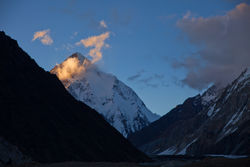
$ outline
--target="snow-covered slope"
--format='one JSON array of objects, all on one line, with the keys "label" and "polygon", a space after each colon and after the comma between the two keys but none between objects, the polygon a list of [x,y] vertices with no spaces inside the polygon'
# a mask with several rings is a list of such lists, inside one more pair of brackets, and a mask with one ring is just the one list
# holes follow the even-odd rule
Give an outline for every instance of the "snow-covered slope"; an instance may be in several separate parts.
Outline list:
[{"label": "snow-covered slope", "polygon": [[137,131],[159,118],[159,116],[153,113],[149,110],[147,108],[140,98],[136,94],[134,91],[114,76],[101,71],[87,59],[80,54],[76,53],[69,57],[62,63],[54,67],[50,72],[57,75],[62,82],[70,93],[78,100],[83,102],[96,110],[105,117],[106,120],[113,126],[122,134],[126,137],[129,133]]},{"label": "snow-covered slope", "polygon": [[220,94],[223,92],[224,88],[222,88],[218,86],[212,85],[214,86],[212,86],[205,91],[201,96],[202,104],[206,106],[207,106],[216,101]]},{"label": "snow-covered slope", "polygon": [[216,86],[212,86],[201,95],[198,95],[192,98],[188,98],[183,104],[179,105],[161,118],[150,125],[135,133],[129,136],[128,139],[141,150],[147,153],[152,154],[168,155],[177,154],[201,155],[208,154],[243,155],[250,154],[250,72],[250,67],[242,72],[240,76],[227,86],[223,88]]}]

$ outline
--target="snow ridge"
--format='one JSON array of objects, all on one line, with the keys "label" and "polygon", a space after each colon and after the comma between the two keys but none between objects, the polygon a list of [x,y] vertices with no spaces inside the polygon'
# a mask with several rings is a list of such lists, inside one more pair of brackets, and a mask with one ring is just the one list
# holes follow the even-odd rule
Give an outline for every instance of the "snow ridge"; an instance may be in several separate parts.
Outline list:
[{"label": "snow ridge", "polygon": [[[103,115],[106,120],[122,134],[126,137],[131,133],[139,130],[159,118],[159,116],[151,112],[133,90],[126,85],[121,81],[111,74],[108,74],[99,70],[97,66],[93,65],[89,65],[84,72],[79,75],[78,77],[74,77],[74,80],[70,82],[67,88],[70,93],[78,100],[83,102],[93,108],[101,114]],[[78,59],[80,64],[84,64],[86,58],[78,53],[71,56]]]}]

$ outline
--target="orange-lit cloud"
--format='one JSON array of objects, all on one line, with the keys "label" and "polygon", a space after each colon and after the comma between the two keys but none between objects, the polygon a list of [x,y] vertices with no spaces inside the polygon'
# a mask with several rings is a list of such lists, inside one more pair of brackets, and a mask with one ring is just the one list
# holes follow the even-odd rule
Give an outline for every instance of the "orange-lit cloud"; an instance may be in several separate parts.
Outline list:
[{"label": "orange-lit cloud", "polygon": [[34,33],[32,41],[37,40],[35,39],[39,39],[42,43],[42,44],[46,45],[50,45],[54,42],[53,41],[49,34],[50,32],[49,28],[48,30],[44,30],[40,31]]},{"label": "orange-lit cloud", "polygon": [[101,20],[100,22],[100,26],[104,28],[107,28],[108,27],[104,20]]},{"label": "orange-lit cloud", "polygon": [[61,64],[56,66],[55,68],[51,70],[51,73],[56,74],[59,79],[63,82],[66,87],[70,84],[70,82],[77,78],[77,76],[81,75],[82,74],[86,71],[86,69],[90,63],[86,58],[83,62],[80,62],[78,58],[76,57],[70,57]]},{"label": "orange-lit cloud", "polygon": [[77,42],[76,45],[84,44],[83,45],[87,48],[88,47],[95,47],[89,51],[89,56],[93,57],[92,58],[92,63],[94,63],[98,61],[102,58],[102,54],[101,49],[104,47],[109,47],[109,45],[104,42],[108,37],[109,39],[110,34],[111,33],[108,32],[104,33],[98,36],[93,36],[86,39],[83,39],[79,41],[81,42]]}]

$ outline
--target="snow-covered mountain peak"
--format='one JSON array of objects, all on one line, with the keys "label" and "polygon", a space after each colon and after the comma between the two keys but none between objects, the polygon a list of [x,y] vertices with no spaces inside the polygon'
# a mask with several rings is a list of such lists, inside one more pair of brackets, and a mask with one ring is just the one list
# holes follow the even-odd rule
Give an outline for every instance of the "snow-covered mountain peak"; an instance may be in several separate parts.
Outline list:
[{"label": "snow-covered mountain peak", "polygon": [[56,74],[58,78],[62,81],[66,88],[73,82],[82,76],[83,76],[86,71],[86,69],[91,67],[92,65],[90,61],[82,55],[79,53],[74,53],[66,59],[60,64],[57,64],[51,71],[51,73]]},{"label": "snow-covered mountain peak", "polygon": [[[201,96],[202,96],[202,104],[205,105],[209,105],[213,102],[220,98],[221,93],[228,87],[226,86],[230,86],[230,85],[223,85],[225,86],[219,85],[213,85],[205,91]],[[232,91],[241,86],[245,86],[249,81],[250,75],[250,67],[247,67],[239,76],[239,77],[232,82],[231,85],[231,89],[227,89],[231,91]],[[244,81],[248,81],[247,82],[243,84]]]},{"label": "snow-covered mountain peak", "polygon": [[[91,64],[89,60],[80,54],[76,53],[69,57],[63,62],[52,69],[51,72],[57,75],[67,89],[76,99],[85,103],[97,111],[104,116],[107,121],[113,126],[122,134],[126,137],[130,133],[137,131],[159,118],[159,116],[151,112],[133,90],[126,85],[121,81],[111,74],[106,73],[100,70],[95,64]],[[65,74],[68,77],[64,77]]]},{"label": "snow-covered mountain peak", "polygon": [[90,60],[88,60],[85,56],[84,57],[81,53],[77,52],[73,54],[66,59],[66,60],[70,58],[74,58],[78,59],[80,64],[82,64],[85,60],[90,62]]}]

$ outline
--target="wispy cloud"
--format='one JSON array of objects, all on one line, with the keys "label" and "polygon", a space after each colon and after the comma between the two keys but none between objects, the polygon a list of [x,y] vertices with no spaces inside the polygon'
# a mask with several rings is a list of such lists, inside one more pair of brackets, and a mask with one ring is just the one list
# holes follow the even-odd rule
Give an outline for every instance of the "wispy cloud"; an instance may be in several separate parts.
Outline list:
[{"label": "wispy cloud", "polygon": [[108,27],[104,20],[101,20],[100,22],[100,26],[103,28],[108,28]]},{"label": "wispy cloud", "polygon": [[46,30],[39,31],[34,33],[32,41],[36,41],[34,40],[38,39],[40,40],[42,44],[47,45],[51,45],[53,43],[53,39],[51,38],[49,34],[50,32],[50,30],[48,29]]},{"label": "wispy cloud", "polygon": [[101,49],[104,47],[109,47],[109,45],[107,44],[105,44],[105,40],[109,38],[110,36],[110,32],[106,32],[98,36],[93,36],[86,39],[83,39],[76,43],[77,46],[78,44],[78,46],[82,44],[83,46],[87,48],[89,47],[93,47],[93,49],[90,49],[89,53],[89,56],[93,57],[92,58],[92,63],[94,63],[98,61],[102,58],[102,54]]},{"label": "wispy cloud", "polygon": [[160,86],[166,87],[169,85],[167,84],[166,83],[164,79],[164,75],[160,74],[149,74],[149,75],[143,70],[140,71],[136,73],[137,74],[131,76],[127,78],[128,81],[140,83],[145,85],[146,86],[156,88]]},{"label": "wispy cloud", "polygon": [[167,86],[167,85],[163,79],[164,79],[164,75],[157,74],[153,74],[153,75],[140,79],[137,81],[143,83],[147,86],[156,88],[160,86]]},{"label": "wispy cloud", "polygon": [[142,70],[137,73],[127,78],[128,81],[134,81],[141,77],[142,75],[142,74],[146,71]]},{"label": "wispy cloud", "polygon": [[185,84],[195,89],[201,89],[205,88],[211,84],[217,84],[224,85],[231,81],[245,69],[243,68],[250,67],[250,49],[249,45],[250,41],[250,6],[245,3],[241,3],[232,10],[221,16],[215,16],[206,18],[202,17],[194,17],[190,11],[181,19],[177,22],[177,26],[186,34],[191,44],[193,44],[200,48],[196,53],[186,57],[180,61],[173,62],[173,67],[178,68],[185,68],[187,71],[187,76],[181,81]]}]

